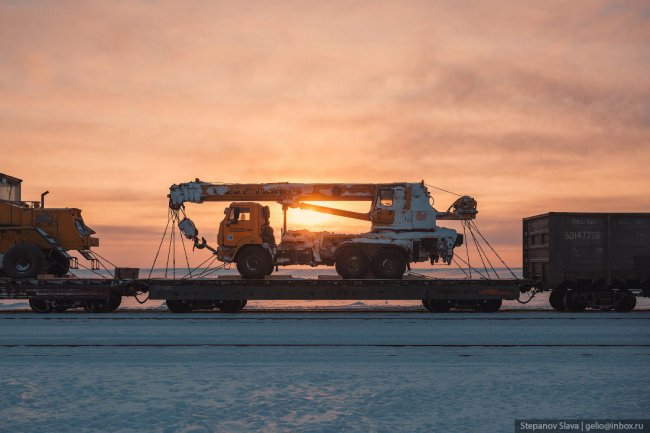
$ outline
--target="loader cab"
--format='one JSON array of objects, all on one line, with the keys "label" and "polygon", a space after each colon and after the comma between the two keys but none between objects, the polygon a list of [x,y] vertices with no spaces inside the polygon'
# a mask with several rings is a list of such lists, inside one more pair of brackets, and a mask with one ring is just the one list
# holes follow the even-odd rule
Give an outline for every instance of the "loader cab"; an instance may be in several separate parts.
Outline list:
[{"label": "loader cab", "polygon": [[2,173],[0,173],[0,200],[12,202],[21,202],[21,186],[22,180]]}]

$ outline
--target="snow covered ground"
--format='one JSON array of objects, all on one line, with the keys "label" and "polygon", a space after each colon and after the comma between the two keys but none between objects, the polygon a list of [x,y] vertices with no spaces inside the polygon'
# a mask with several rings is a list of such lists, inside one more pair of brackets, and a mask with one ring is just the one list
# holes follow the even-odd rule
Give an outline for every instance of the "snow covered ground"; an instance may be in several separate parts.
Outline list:
[{"label": "snow covered ground", "polygon": [[262,431],[299,432],[512,432],[514,418],[645,418],[650,404],[650,312],[565,314],[535,311],[489,314],[453,313],[440,315],[414,312],[337,313],[255,312],[232,315],[209,313],[178,315],[162,312],[120,312],[109,315],[75,313],[42,315],[6,312],[0,316],[0,432],[239,432]]}]

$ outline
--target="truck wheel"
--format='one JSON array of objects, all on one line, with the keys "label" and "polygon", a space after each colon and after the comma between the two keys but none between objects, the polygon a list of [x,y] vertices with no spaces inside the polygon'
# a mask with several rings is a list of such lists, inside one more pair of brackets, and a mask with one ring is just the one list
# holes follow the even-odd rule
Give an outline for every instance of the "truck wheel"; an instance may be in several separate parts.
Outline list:
[{"label": "truck wheel", "polygon": [[444,313],[449,311],[451,307],[451,302],[444,300],[432,300],[426,299],[421,301],[425,307],[429,312],[436,313]]},{"label": "truck wheel", "polygon": [[620,312],[630,312],[635,308],[636,304],[636,297],[631,291],[627,290],[623,290],[623,297],[621,301],[614,307],[615,311]]},{"label": "truck wheel", "polygon": [[584,296],[580,294],[573,294],[570,292],[566,292],[564,299],[564,304],[566,311],[571,312],[581,312],[585,310],[587,306],[586,300]]},{"label": "truck wheel", "polygon": [[171,312],[176,313],[187,313],[192,311],[193,307],[192,303],[188,301],[180,300],[166,300],[167,307]]},{"label": "truck wheel", "polygon": [[379,251],[372,261],[372,266],[374,274],[379,278],[392,279],[401,279],[406,269],[406,260],[405,256],[401,251],[394,249],[384,249]]},{"label": "truck wheel", "polygon": [[39,299],[30,299],[29,304],[32,310],[37,313],[47,313],[51,311],[52,311],[52,309],[50,303],[45,300]]},{"label": "truck wheel", "polygon": [[347,279],[363,278],[367,275],[370,268],[368,257],[358,248],[347,248],[336,255],[335,266],[336,271],[342,278]]},{"label": "truck wheel", "polygon": [[492,313],[497,312],[501,308],[502,304],[502,299],[483,299],[479,301],[479,311],[486,313]]},{"label": "truck wheel", "polygon": [[226,300],[228,301],[223,301],[219,304],[219,308],[221,312],[226,313],[237,313],[241,311],[244,307],[246,305],[246,301],[232,300]]},{"label": "truck wheel", "polygon": [[268,252],[262,248],[257,246],[249,246],[243,248],[238,254],[236,260],[237,269],[241,276],[246,279],[263,279],[264,277],[272,266],[271,258]]},{"label": "truck wheel", "polygon": [[557,289],[552,290],[549,296],[549,302],[552,308],[557,311],[565,311],[564,299],[565,295],[565,290],[557,288]]},{"label": "truck wheel", "polygon": [[58,277],[63,277],[67,275],[70,268],[70,264],[68,259],[64,256],[56,251],[53,251],[49,258],[48,262],[49,262],[48,266],[47,273],[55,275]]},{"label": "truck wheel", "polygon": [[45,273],[47,267],[47,263],[45,255],[39,248],[32,244],[27,242],[19,242],[10,248],[4,256],[3,261],[3,269],[8,277],[17,279],[28,278],[35,278],[37,275]]}]

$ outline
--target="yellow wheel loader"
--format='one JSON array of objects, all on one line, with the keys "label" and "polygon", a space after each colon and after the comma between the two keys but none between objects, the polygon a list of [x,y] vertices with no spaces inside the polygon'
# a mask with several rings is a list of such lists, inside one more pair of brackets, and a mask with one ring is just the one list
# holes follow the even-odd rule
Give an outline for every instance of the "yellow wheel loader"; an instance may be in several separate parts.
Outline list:
[{"label": "yellow wheel loader", "polygon": [[75,208],[45,208],[45,196],[48,192],[42,193],[40,201],[22,201],[21,196],[21,179],[0,173],[0,275],[16,279],[34,278],[44,274],[62,277],[67,274],[71,266],[76,264],[76,257],[72,257],[68,252],[76,250],[85,258],[94,263],[96,259],[90,253],[90,248],[99,246],[99,239],[92,236],[95,232],[84,223],[80,210]]}]

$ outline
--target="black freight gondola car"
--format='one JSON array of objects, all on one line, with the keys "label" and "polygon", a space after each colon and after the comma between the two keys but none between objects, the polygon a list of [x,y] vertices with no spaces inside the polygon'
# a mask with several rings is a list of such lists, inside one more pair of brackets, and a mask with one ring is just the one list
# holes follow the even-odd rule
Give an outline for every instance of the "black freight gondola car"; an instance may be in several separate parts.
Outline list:
[{"label": "black freight gondola car", "polygon": [[636,304],[636,294],[648,296],[650,291],[650,213],[578,213],[553,212],[526,218],[523,221],[523,266],[524,278],[537,281],[541,289],[551,291],[550,302],[555,310],[581,311],[588,307],[621,311],[631,311]]}]

